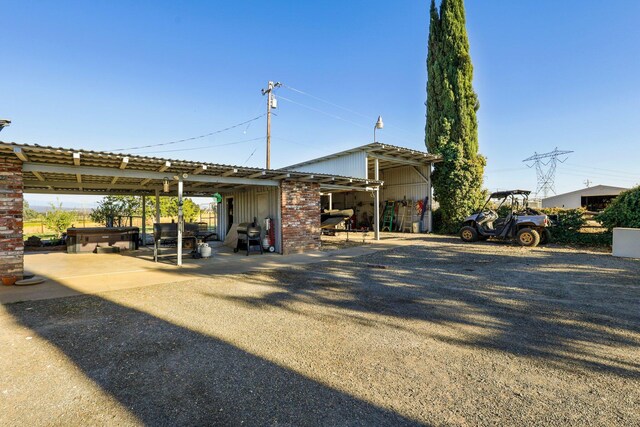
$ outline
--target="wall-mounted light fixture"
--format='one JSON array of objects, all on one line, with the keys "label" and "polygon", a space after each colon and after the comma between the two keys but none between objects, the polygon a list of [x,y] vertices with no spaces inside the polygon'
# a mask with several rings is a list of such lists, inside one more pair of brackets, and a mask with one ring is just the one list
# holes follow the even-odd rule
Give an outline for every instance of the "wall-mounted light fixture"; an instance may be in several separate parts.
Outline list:
[{"label": "wall-mounted light fixture", "polygon": [[163,180],[163,192],[165,193],[169,193],[169,180],[166,176]]}]

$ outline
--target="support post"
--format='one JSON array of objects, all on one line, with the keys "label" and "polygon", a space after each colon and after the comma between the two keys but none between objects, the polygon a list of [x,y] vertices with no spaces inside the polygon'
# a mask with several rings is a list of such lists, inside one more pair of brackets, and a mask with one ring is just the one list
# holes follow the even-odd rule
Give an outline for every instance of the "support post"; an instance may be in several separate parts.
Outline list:
[{"label": "support post", "polygon": [[160,201],[159,203],[160,192],[157,188],[155,191],[155,202],[156,200],[155,209],[155,221],[156,223],[160,223]]},{"label": "support post", "polygon": [[178,222],[177,229],[178,233],[177,238],[177,265],[182,267],[182,254],[183,232],[184,228],[183,207],[182,208],[183,202],[183,180],[181,176],[178,182]]},{"label": "support post", "polygon": [[142,197],[142,238],[143,246],[147,245],[146,244],[146,197],[144,194]]},{"label": "support post", "polygon": [[328,193],[329,203],[329,210],[333,210],[333,204],[332,197],[332,193]]},{"label": "support post", "polygon": [[[375,227],[374,232],[375,240],[380,240],[380,223],[379,225],[380,217],[380,190],[379,185],[375,187],[374,196],[374,217]],[[379,182],[379,159],[375,157],[374,168],[375,180]]]}]

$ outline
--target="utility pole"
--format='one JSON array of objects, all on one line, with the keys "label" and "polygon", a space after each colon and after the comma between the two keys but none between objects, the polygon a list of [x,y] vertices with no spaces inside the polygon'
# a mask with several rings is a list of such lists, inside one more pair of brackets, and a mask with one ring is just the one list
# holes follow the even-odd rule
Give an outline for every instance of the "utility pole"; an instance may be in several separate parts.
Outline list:
[{"label": "utility pole", "polygon": [[270,170],[270,151],[271,129],[271,108],[277,108],[277,102],[273,95],[273,89],[274,89],[283,85],[279,82],[268,81],[267,89],[261,89],[262,96],[267,95],[267,126],[266,149],[266,168]]},{"label": "utility pole", "polygon": [[593,182],[588,179],[584,181],[585,186],[588,188],[589,188],[591,183]]}]

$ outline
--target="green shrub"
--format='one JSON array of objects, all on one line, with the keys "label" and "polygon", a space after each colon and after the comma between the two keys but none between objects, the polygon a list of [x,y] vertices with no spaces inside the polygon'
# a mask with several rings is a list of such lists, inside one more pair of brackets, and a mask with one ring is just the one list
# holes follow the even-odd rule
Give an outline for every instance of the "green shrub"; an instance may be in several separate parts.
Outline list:
[{"label": "green shrub", "polygon": [[585,214],[585,210],[581,208],[577,209],[545,208],[539,210],[548,215],[552,221],[552,226],[550,229],[552,241],[560,243],[596,246],[611,245],[612,239],[611,233],[592,233],[580,232],[586,223]]},{"label": "green shrub", "polygon": [[595,218],[605,227],[611,231],[615,227],[640,228],[640,186],[639,186],[623,192],[614,198],[606,209]]}]

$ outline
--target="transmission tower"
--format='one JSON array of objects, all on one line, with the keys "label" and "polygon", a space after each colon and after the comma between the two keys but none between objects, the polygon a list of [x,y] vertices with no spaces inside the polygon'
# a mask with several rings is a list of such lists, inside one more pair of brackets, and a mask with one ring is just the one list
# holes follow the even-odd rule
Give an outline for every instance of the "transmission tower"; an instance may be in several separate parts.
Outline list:
[{"label": "transmission tower", "polygon": [[[534,155],[528,158],[523,160],[530,169],[535,166],[537,175],[537,182],[536,197],[542,192],[543,197],[546,198],[551,191],[555,195],[555,175],[557,164],[557,162],[564,163],[568,157],[567,155],[574,151],[558,150],[557,147],[551,152],[542,154],[534,153]],[[566,156],[562,159],[559,157]]]}]

